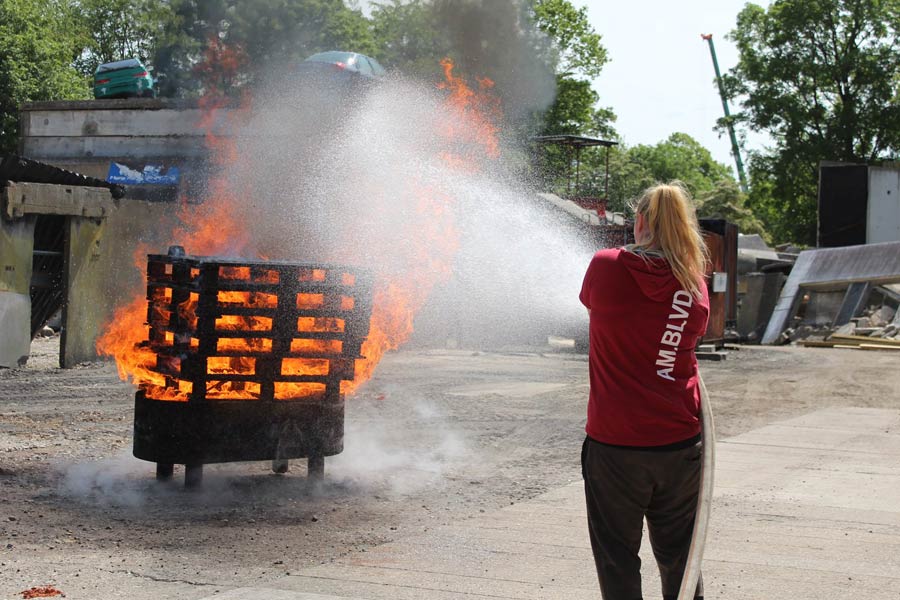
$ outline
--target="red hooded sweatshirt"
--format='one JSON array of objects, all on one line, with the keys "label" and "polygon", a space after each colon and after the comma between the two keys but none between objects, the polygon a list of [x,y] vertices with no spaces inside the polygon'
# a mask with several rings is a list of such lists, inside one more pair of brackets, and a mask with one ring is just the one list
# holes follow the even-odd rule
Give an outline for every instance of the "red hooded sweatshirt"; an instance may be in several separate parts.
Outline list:
[{"label": "red hooded sweatshirt", "polygon": [[590,311],[590,339],[589,362],[590,393],[586,432],[593,440],[614,445],[644,447],[662,446],[686,440],[700,434],[700,396],[695,348],[706,329],[709,311],[709,297],[704,283],[699,300],[683,289],[665,259],[652,254],[637,254],[623,248],[601,250],[594,255],[585,275],[580,300]]}]

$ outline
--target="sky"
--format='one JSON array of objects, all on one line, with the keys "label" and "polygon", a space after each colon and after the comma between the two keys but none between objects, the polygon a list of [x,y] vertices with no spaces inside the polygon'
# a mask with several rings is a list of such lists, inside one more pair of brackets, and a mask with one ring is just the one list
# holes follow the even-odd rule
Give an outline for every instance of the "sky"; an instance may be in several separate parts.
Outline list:
[{"label": "sky", "polygon": [[[615,127],[627,145],[656,144],[675,132],[686,132],[709,150],[715,159],[735,169],[727,133],[720,137],[712,128],[723,113],[707,42],[701,39],[701,34],[712,33],[720,68],[724,74],[737,63],[737,49],[724,37],[735,27],[737,15],[747,2],[743,0],[633,0],[624,2],[612,0],[571,0],[576,7],[587,7],[589,21],[602,40],[610,60],[592,85],[600,96],[600,105],[611,107],[618,117]],[[766,136],[746,131],[749,148],[759,149],[767,143]],[[756,5],[769,6],[768,0],[755,0]],[[732,113],[739,107],[731,106]]]}]

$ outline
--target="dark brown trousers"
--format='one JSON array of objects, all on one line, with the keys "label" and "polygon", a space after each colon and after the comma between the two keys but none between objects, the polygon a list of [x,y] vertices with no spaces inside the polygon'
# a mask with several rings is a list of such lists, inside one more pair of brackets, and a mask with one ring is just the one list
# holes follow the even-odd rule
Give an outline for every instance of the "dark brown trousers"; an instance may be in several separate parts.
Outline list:
[{"label": "dark brown trousers", "polygon": [[[639,550],[642,539],[643,522],[646,517],[651,545],[660,572],[663,597],[667,600],[677,598],[689,549],[699,491],[702,443],[682,449],[661,451],[607,446],[586,437],[582,450],[582,463],[590,538],[603,600],[642,600]],[[703,597],[702,575],[698,582],[696,598]]]}]

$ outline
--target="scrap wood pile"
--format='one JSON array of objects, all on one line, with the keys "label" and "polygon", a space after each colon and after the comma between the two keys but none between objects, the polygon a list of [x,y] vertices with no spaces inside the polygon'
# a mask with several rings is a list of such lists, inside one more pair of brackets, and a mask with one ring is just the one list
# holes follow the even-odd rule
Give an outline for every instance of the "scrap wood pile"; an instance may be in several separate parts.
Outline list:
[{"label": "scrap wood pile", "polygon": [[821,339],[814,339],[810,338],[797,340],[798,344],[809,347],[847,348],[872,351],[900,351],[900,311],[887,305],[872,307],[866,310],[866,315],[853,319],[849,323],[830,331],[820,332],[824,334]]}]

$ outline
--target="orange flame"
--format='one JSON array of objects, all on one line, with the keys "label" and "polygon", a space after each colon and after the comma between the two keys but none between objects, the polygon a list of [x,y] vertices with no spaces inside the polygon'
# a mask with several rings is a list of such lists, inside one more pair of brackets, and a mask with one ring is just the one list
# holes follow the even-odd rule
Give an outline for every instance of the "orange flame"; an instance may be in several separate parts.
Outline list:
[{"label": "orange flame", "polygon": [[[354,380],[341,383],[343,393],[351,393],[370,377],[385,352],[397,349],[409,339],[414,329],[414,317],[422,307],[436,285],[447,280],[452,272],[452,262],[459,245],[453,212],[454,200],[446,194],[425,184],[418,184],[416,213],[418,217],[412,227],[416,233],[406,237],[412,247],[406,271],[396,276],[384,278],[373,291],[373,306],[369,334],[362,347],[363,358],[356,361]],[[488,78],[478,79],[478,90],[474,90],[461,78],[453,75],[454,63],[446,57],[440,63],[446,80],[438,84],[438,89],[450,91],[445,100],[445,117],[442,132],[453,150],[442,154],[441,158],[451,167],[467,171],[477,170],[482,157],[496,159],[500,156],[499,125],[502,116],[498,99],[489,92],[495,84]]]},{"label": "orange flame", "polygon": [[474,153],[479,149],[488,158],[495,159],[500,156],[499,135],[499,125],[501,117],[499,99],[490,92],[494,86],[494,82],[488,78],[478,78],[478,90],[473,90],[463,79],[453,75],[454,63],[450,58],[444,58],[440,63],[444,72],[445,81],[437,85],[439,89],[449,90],[447,101],[449,111],[447,120],[444,124],[445,135],[462,148],[462,156],[455,154],[448,154],[443,157],[456,166],[467,167],[467,170],[477,170]]},{"label": "orange flame", "polygon": [[[351,393],[370,377],[384,353],[401,346],[412,335],[414,318],[436,285],[448,279],[459,243],[455,225],[453,197],[421,181],[412,182],[416,191],[415,214],[411,224],[415,235],[398,234],[408,239],[408,252],[402,268],[393,273],[380,273],[373,290],[370,329],[355,366],[354,380],[342,382],[341,392]],[[217,82],[234,81],[242,61],[240,53],[214,39],[207,50],[207,62],[196,70],[205,80],[207,93],[200,103],[204,115],[197,126],[203,130],[213,165],[221,170],[209,180],[207,200],[201,204],[182,203],[178,216],[180,222],[170,237],[197,255],[240,254],[252,257],[250,233],[234,215],[249,192],[227,176],[227,168],[240,158],[235,139],[218,133],[220,120],[243,120],[249,113],[249,98],[243,97],[235,110],[234,102],[215,92]],[[479,78],[477,91],[469,87],[463,79],[454,75],[451,59],[440,61],[446,81],[437,86],[447,92],[441,130],[449,149],[440,156],[450,167],[473,171],[483,159],[499,157],[499,104],[490,92],[494,82]],[[154,371],[158,358],[148,340],[147,300],[141,288],[133,301],[119,308],[97,343],[99,353],[116,357],[119,376],[143,387],[151,399],[185,401],[192,392],[191,383],[177,378],[177,364],[169,377]],[[257,360],[244,354],[272,352],[272,340],[263,335],[273,330],[272,318],[229,315],[226,307],[277,308],[278,296],[263,292],[221,291],[217,299],[225,313],[216,320],[216,329],[224,331],[257,331],[261,337],[220,337],[215,351],[220,355],[207,359],[208,375],[254,375]],[[341,318],[299,317],[289,352],[306,356],[281,360],[281,376],[322,376],[344,367],[338,360],[343,349],[342,340],[305,338],[304,333],[324,334],[344,332],[345,322]],[[208,382],[205,392],[208,399],[251,399],[260,397],[260,384],[242,381],[213,380]],[[292,381],[275,383],[275,399],[293,399],[324,394],[324,383]],[[278,284],[279,272],[223,267],[218,274],[221,279]],[[195,294],[175,307],[179,318],[196,328],[198,299]],[[357,247],[351,230],[339,256],[321,258],[358,265]],[[325,305],[322,294],[297,293],[296,309],[317,310]],[[309,268],[300,275],[300,282],[320,282],[325,280],[325,270]],[[185,342],[196,348],[198,339],[178,340],[169,332],[165,340],[152,343],[168,346]],[[352,311],[356,302],[351,296],[340,296],[340,310]],[[148,248],[137,249],[136,263],[143,273]],[[167,319],[166,309],[160,307],[151,318]],[[353,286],[352,276],[345,276],[342,284]]]}]

